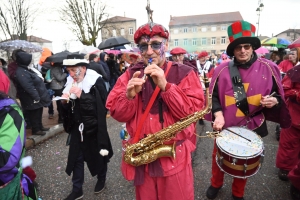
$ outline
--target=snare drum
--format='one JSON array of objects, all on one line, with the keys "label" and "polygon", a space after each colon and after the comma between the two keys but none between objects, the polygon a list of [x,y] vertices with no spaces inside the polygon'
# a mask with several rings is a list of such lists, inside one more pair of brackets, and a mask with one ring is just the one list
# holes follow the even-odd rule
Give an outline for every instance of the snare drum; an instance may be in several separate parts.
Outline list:
[{"label": "snare drum", "polygon": [[254,132],[248,129],[240,127],[231,127],[227,128],[235,133],[233,133],[227,130],[224,130],[220,132],[221,137],[216,138],[216,142],[217,150],[216,161],[221,170],[233,177],[237,178],[241,178],[245,179],[254,175],[258,172],[263,162],[264,152],[264,148],[262,139]]}]

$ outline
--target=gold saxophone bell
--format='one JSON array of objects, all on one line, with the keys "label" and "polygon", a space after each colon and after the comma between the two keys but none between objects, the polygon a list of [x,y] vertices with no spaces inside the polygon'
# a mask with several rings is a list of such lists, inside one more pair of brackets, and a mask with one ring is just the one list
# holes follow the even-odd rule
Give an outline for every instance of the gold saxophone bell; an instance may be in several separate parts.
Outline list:
[{"label": "gold saxophone bell", "polygon": [[210,112],[212,105],[212,97],[209,93],[209,84],[208,79],[204,73],[204,81],[206,89],[206,103],[207,101],[206,107],[202,110],[194,113],[186,117],[181,119],[177,122],[153,134],[149,134],[149,135],[138,142],[134,144],[127,145],[125,146],[124,159],[125,162],[133,166],[138,166],[150,163],[161,157],[172,157],[174,160],[176,157],[175,142],[170,145],[163,144],[166,142],[174,138],[175,138],[176,134],[192,124],[192,123],[196,122],[206,114]]}]

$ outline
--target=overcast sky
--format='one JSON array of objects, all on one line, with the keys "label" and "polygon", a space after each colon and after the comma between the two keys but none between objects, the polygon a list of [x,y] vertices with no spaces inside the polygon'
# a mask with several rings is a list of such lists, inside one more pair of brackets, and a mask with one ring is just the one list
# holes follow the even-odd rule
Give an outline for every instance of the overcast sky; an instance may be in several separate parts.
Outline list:
[{"label": "overcast sky", "polygon": [[[175,16],[181,16],[205,14],[240,11],[243,19],[253,24],[257,27],[258,17],[256,12],[259,2],[258,0],[150,0],[151,9],[154,10],[153,15],[154,22],[162,24],[168,29],[168,24],[170,19],[170,15]],[[259,35],[269,36],[270,37],[290,28],[300,28],[300,21],[297,14],[300,8],[300,0],[264,0],[260,1],[264,4],[264,8],[260,15],[259,28]],[[47,1],[41,0],[32,0],[38,2],[42,2],[44,9],[35,22],[34,27],[29,33],[30,34],[50,40],[53,42],[53,52],[55,53],[64,50],[63,41],[71,42],[76,40],[72,33],[59,19],[58,15],[55,11],[55,8],[61,6],[64,1],[58,0]],[[147,22],[147,13],[145,9],[148,0],[104,0],[109,7],[109,12],[111,17],[118,15],[137,19],[137,27]],[[81,47],[80,43],[73,43],[68,47],[72,51],[79,51]],[[98,44],[101,43],[99,39]]]}]

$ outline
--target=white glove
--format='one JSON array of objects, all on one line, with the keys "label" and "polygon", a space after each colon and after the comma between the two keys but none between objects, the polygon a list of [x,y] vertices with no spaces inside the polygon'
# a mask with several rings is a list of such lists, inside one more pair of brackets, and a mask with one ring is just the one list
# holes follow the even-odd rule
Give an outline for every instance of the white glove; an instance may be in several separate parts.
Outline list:
[{"label": "white glove", "polygon": [[30,156],[26,156],[28,157],[23,157],[21,161],[21,165],[23,169],[29,166],[31,166],[33,161],[32,162],[32,157]]},{"label": "white glove", "polygon": [[101,149],[99,153],[103,156],[107,156],[109,152],[109,151],[105,149]]}]

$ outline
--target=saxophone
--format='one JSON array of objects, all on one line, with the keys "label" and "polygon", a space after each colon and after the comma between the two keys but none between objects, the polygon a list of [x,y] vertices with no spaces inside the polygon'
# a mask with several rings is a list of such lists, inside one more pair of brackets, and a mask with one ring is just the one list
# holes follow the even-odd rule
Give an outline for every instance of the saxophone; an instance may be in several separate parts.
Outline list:
[{"label": "saxophone", "polygon": [[125,146],[124,161],[129,164],[133,166],[138,166],[150,163],[161,157],[171,157],[175,159],[176,155],[175,146],[175,142],[172,144],[163,144],[168,141],[169,141],[175,137],[177,133],[181,131],[193,123],[196,122],[206,114],[209,113],[212,107],[212,96],[209,92],[209,83],[208,78],[204,74],[204,81],[206,89],[206,107],[202,110],[194,113],[163,129],[153,134],[150,134],[146,137],[140,140],[139,142],[129,145],[128,144]]}]

